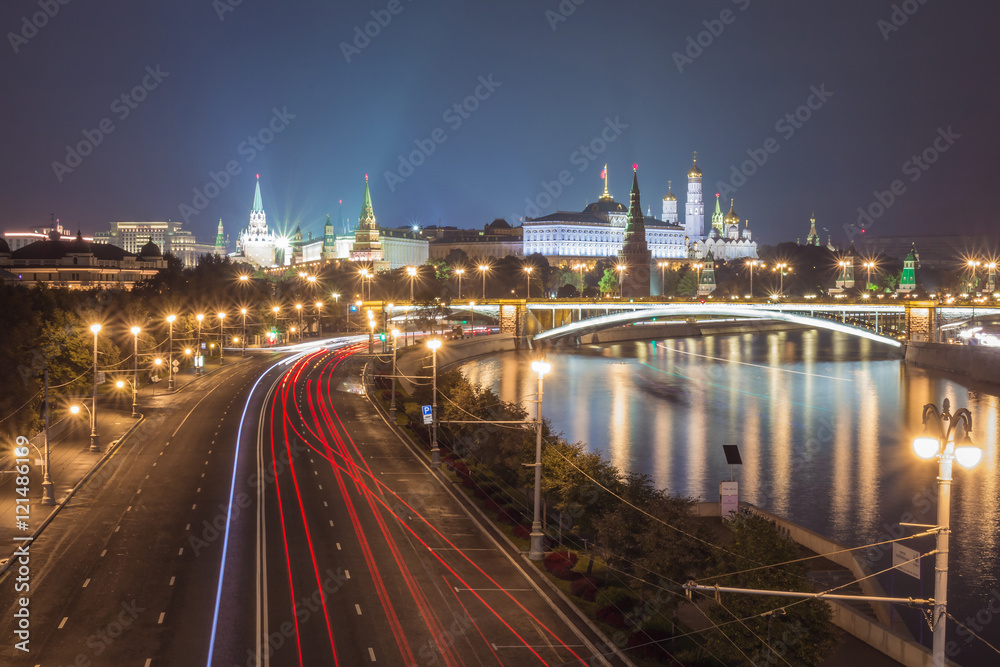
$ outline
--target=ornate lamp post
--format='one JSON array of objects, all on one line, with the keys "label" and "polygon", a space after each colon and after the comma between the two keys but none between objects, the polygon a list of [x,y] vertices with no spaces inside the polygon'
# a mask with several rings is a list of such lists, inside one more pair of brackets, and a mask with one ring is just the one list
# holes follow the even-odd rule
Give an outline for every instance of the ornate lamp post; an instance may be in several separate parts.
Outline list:
[{"label": "ornate lamp post", "polygon": [[528,266],[523,268],[526,273],[526,280],[527,290],[526,299],[530,299],[530,278],[534,267]]},{"label": "ornate lamp post", "polygon": [[783,297],[783,278],[785,270],[789,265],[786,263],[779,263],[775,265],[775,270],[779,272],[779,297]]},{"label": "ornate lamp post", "polygon": [[138,336],[141,331],[140,327],[134,325],[130,330],[134,337],[134,353],[133,358],[134,362],[133,367],[133,395],[132,416],[135,417],[137,413],[137,399],[138,375],[137,371],[138,367]]},{"label": "ornate lamp post", "polygon": [[751,300],[753,297],[753,271],[754,267],[760,265],[764,264],[758,260],[747,260],[745,264],[749,267],[750,275],[750,294]]},{"label": "ornate lamp post", "polygon": [[[932,666],[944,667],[947,611],[947,590],[950,523],[950,497],[952,477],[952,462],[957,460],[961,466],[971,469],[979,464],[983,451],[971,441],[972,417],[968,409],[960,407],[953,415],[950,411],[950,400],[945,398],[940,412],[934,404],[926,404],[923,408],[924,435],[913,440],[913,448],[918,457],[925,459],[939,458],[938,489],[938,508],[935,574],[935,604],[931,621],[933,633]],[[956,445],[955,429],[961,423],[965,437]],[[931,422],[937,423],[936,428],[930,426]]]},{"label": "ornate lamp post", "polygon": [[440,339],[432,339],[427,341],[427,347],[432,350],[432,436],[431,451],[432,459],[431,464],[434,468],[440,467],[440,451],[438,445],[437,433],[438,427],[437,392],[436,388],[437,370],[436,355],[438,350],[442,344]]},{"label": "ornate lamp post", "polygon": [[482,280],[482,298],[485,302],[486,294],[486,275],[490,268],[487,264],[481,264],[477,267],[481,274]]},{"label": "ornate lamp post", "polygon": [[224,319],[227,313],[223,312],[218,312],[217,316],[219,320],[220,332],[219,344],[220,348],[220,366],[222,366],[224,362]]},{"label": "ornate lamp post", "polygon": [[397,346],[398,337],[400,333],[398,329],[394,328],[391,331],[393,346],[393,357],[392,368],[391,389],[390,418],[395,425],[396,415],[396,376],[397,372],[396,368]]},{"label": "ornate lamp post", "polygon": [[91,416],[91,426],[92,428],[90,437],[91,441],[90,447],[90,451],[95,452],[101,452],[99,438],[96,426],[96,409],[98,369],[98,335],[103,327],[98,323],[91,325],[90,329],[94,336],[93,375],[93,386]]},{"label": "ornate lamp post", "polygon": [[536,419],[536,448],[534,484],[534,506],[533,521],[530,535],[529,560],[538,561],[544,559],[544,535],[542,531],[541,512],[542,445],[542,438],[543,422],[542,418],[543,394],[543,376],[551,370],[551,364],[544,361],[533,361],[531,365],[532,370],[538,374],[537,410]]},{"label": "ornate lamp post", "polygon": [[461,300],[462,291],[461,286],[462,277],[465,271],[465,268],[459,268],[454,271],[458,277],[458,299]]},{"label": "ornate lamp post", "polygon": [[870,282],[871,270],[877,265],[872,261],[867,261],[862,265],[867,269],[866,286],[866,291],[869,291],[870,287]]},{"label": "ornate lamp post", "polygon": [[669,266],[669,262],[659,261],[657,265],[661,270],[661,297],[665,295],[665,269]]},{"label": "ornate lamp post", "polygon": [[[201,343],[201,332],[202,322],[204,318],[204,314],[196,314],[196,319],[198,323],[198,329],[196,349],[197,350],[196,355],[201,355],[202,344]],[[196,369],[196,374],[200,375],[203,371],[202,367]]]},{"label": "ornate lamp post", "polygon": [[242,339],[241,343],[242,347],[241,352],[241,356],[245,358],[246,344],[246,317],[248,312],[248,308],[241,308],[242,322]]},{"label": "ornate lamp post", "polygon": [[846,268],[851,265],[849,261],[843,260],[838,261],[838,265],[841,269],[841,289],[846,289]]},{"label": "ornate lamp post", "polygon": [[627,266],[620,264],[615,267],[618,272],[619,276],[620,298],[623,299],[623,288],[624,276]]},{"label": "ornate lamp post", "polygon": [[176,315],[171,314],[166,317],[169,326],[168,343],[168,390],[172,391],[174,388],[173,367],[172,362],[172,327],[173,323],[176,319]]}]

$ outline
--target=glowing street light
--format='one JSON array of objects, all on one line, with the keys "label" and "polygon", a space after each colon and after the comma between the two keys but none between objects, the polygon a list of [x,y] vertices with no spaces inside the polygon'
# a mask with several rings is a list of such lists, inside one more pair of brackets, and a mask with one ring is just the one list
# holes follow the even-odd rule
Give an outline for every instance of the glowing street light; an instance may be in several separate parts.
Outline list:
[{"label": "glowing street light", "polygon": [[[195,316],[198,323],[198,332],[197,339],[196,348],[199,352],[201,354],[202,345],[201,340],[201,332],[202,322],[205,316],[199,313]],[[196,369],[196,374],[199,375],[203,373],[203,369],[200,367]]]},{"label": "glowing street light", "polygon": [[465,272],[465,268],[459,268],[454,270],[458,278],[458,299],[461,300],[462,291],[461,286],[462,277]]},{"label": "glowing street light", "polygon": [[481,273],[482,281],[482,298],[485,302],[486,296],[486,274],[489,272],[490,268],[487,264],[480,264],[478,267],[479,272]]},{"label": "glowing street light", "polygon": [[168,345],[168,390],[171,391],[174,389],[173,369],[172,360],[172,327],[175,320],[176,322],[177,316],[172,314],[166,317],[169,326]]},{"label": "glowing street light", "polygon": [[437,375],[437,364],[436,360],[437,350],[441,347],[442,343],[440,339],[432,339],[427,341],[427,347],[432,350],[432,435],[431,452],[432,458],[431,465],[436,468],[440,466],[440,453],[437,436],[438,426],[437,395],[436,383]]},{"label": "glowing street light", "polygon": [[866,286],[866,291],[870,290],[871,281],[870,281],[872,269],[876,267],[875,262],[871,261],[867,261],[862,264],[867,271]]},{"label": "glowing street light", "polygon": [[90,451],[95,452],[100,452],[99,436],[96,427],[96,409],[98,369],[98,335],[102,328],[98,322],[89,327],[94,336],[93,375],[93,387],[91,417],[91,425],[92,429],[90,439],[91,437]]},{"label": "glowing street light", "polygon": [[218,312],[217,316],[219,320],[220,333],[219,331],[220,339],[219,337],[220,357],[220,367],[224,362],[224,319],[227,313],[223,312]]},{"label": "glowing street light", "polygon": [[397,375],[396,365],[398,338],[400,331],[394,327],[391,332],[393,347],[393,357],[392,368],[391,389],[390,418],[395,425],[396,419],[396,373]]},{"label": "glowing street light", "polygon": [[626,265],[619,264],[614,268],[618,271],[619,275],[620,298],[624,299],[623,298],[623,289],[624,275],[627,269]]},{"label": "glowing street light", "polygon": [[133,393],[132,416],[137,416],[137,398],[138,376],[138,336],[141,332],[141,328],[137,326],[133,326],[130,330],[134,338],[133,371],[133,386],[135,390]]},{"label": "glowing street light", "polygon": [[534,267],[530,266],[525,266],[524,270],[526,274],[526,280],[527,290],[526,299],[530,299],[530,278]]},{"label": "glowing street light", "polygon": [[302,330],[303,332],[302,319],[303,305],[300,303],[296,303],[295,307],[298,312],[299,324],[299,338],[301,343],[302,337]]},{"label": "glowing street light", "polygon": [[[974,468],[981,460],[982,450],[971,441],[972,416],[968,409],[962,408],[951,414],[949,399],[945,398],[940,412],[934,404],[926,404],[923,408],[924,434],[913,441],[913,448],[918,457],[925,459],[939,458],[938,488],[938,515],[936,528],[935,601],[931,622],[933,633],[932,666],[945,667],[948,561],[950,526],[950,500],[952,476],[952,462],[956,461],[965,468]],[[965,437],[956,445],[955,427],[961,424]],[[936,429],[929,426],[932,421],[938,425]]]},{"label": "glowing street light", "polygon": [[748,260],[744,263],[749,267],[750,275],[750,297],[753,298],[753,271],[754,267],[760,265],[763,269],[763,262],[756,260]]},{"label": "glowing street light", "polygon": [[248,308],[241,308],[242,322],[242,343],[241,356],[245,358],[246,342],[246,317],[248,313]]},{"label": "glowing street light", "polygon": [[542,445],[542,437],[543,421],[542,417],[543,397],[543,376],[551,371],[551,364],[542,360],[531,362],[531,370],[538,374],[537,408],[536,415],[536,448],[534,484],[534,506],[533,521],[530,535],[529,560],[538,561],[544,559],[544,535],[542,531],[541,512]]}]

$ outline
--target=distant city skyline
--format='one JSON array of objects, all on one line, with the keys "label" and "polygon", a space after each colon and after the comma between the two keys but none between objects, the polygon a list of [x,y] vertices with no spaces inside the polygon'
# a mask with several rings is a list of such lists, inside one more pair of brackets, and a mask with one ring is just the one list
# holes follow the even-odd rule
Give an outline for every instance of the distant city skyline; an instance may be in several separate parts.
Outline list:
[{"label": "distant city skyline", "polygon": [[327,214],[357,218],[367,172],[382,227],[445,225],[476,229],[500,216],[517,225],[522,217],[581,210],[601,194],[600,169],[609,164],[611,195],[626,202],[632,163],[638,163],[644,193],[654,216],[671,180],[682,207],[684,175],[696,150],[707,202],[716,191],[749,221],[760,244],[805,238],[814,211],[821,236],[843,245],[862,225],[875,234],[932,234],[942,227],[980,235],[993,230],[986,205],[1000,134],[988,111],[1000,106],[996,88],[983,84],[984,64],[995,56],[991,31],[1000,8],[956,5],[847,2],[773,7],[747,0],[717,0],[688,7],[635,1],[612,4],[549,1],[533,6],[398,3],[346,8],[310,1],[292,5],[136,3],[112,0],[99,6],[61,4],[56,15],[36,22],[37,2],[5,3],[0,12],[8,49],[0,80],[8,94],[0,184],[4,228],[46,225],[51,213],[69,228],[97,232],[116,220],[176,220],[201,238],[211,238],[221,217],[231,240],[247,224],[257,172],[274,222],[319,234]]}]

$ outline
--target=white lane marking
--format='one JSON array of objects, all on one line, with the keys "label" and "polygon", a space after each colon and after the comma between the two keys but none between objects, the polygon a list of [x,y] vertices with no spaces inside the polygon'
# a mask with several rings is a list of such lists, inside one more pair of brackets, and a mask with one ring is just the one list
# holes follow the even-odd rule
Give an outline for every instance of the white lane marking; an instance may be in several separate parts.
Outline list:
[{"label": "white lane marking", "polygon": [[191,530],[190,529],[190,523],[187,523],[185,527],[185,531]]},{"label": "white lane marking", "polygon": [[120,525],[116,526],[114,533],[115,532],[119,532],[121,526]]},{"label": "white lane marking", "polygon": [[361,608],[360,608],[359,604],[355,604],[355,607],[357,615],[361,616],[362,614]]},{"label": "white lane marking", "polygon": [[139,494],[143,491],[141,490],[143,489],[139,488],[136,493]]},{"label": "white lane marking", "polygon": [[168,585],[171,586],[173,586],[175,582],[175,576],[172,576],[170,580]]},{"label": "white lane marking", "polygon": [[205,476],[205,474],[203,473],[201,473],[201,477],[204,478]]},{"label": "white lane marking", "polygon": [[322,485],[318,485],[318,487],[321,491],[323,488],[323,486]]},{"label": "white lane marking", "polygon": [[179,549],[178,556],[182,555],[184,550],[183,547]]},{"label": "white lane marking", "polygon": [[82,588],[86,588],[89,584],[91,580],[91,578],[87,578],[84,583],[83,582]]},{"label": "white lane marking", "polygon": [[376,660],[375,654],[373,648],[369,647],[368,649],[371,660],[371,662],[375,662]]},{"label": "white lane marking", "polygon": [[342,550],[341,545],[339,542],[337,543],[336,544],[336,549],[338,550]]},{"label": "white lane marking", "polygon": [[147,658],[144,667],[150,667],[152,662],[152,658]]},{"label": "white lane marking", "polygon": [[211,449],[206,453],[211,454],[212,452],[212,450]]},{"label": "white lane marking", "polygon": [[105,548],[100,555],[100,557],[104,557],[107,552],[107,551]]},{"label": "white lane marking", "polygon": [[191,509],[194,510],[196,509],[197,505],[198,504],[193,504]]},{"label": "white lane marking", "polygon": [[130,511],[132,508],[132,506],[131,505],[127,507],[126,512]]},{"label": "white lane marking", "polygon": [[334,525],[334,524],[332,520],[329,520],[329,524],[332,528]]},{"label": "white lane marking", "polygon": [[324,506],[324,507],[328,507],[328,502],[326,501],[323,502]]},{"label": "white lane marking", "polygon": [[64,617],[58,626],[58,629],[62,629],[67,621],[68,619],[68,617]]},{"label": "white lane marking", "polygon": [[350,579],[350,575],[349,570],[344,569],[345,574],[345,578],[347,579]]},{"label": "white lane marking", "polygon": [[318,471],[314,470],[314,475],[318,475]]},{"label": "white lane marking", "polygon": [[200,493],[201,489],[201,487],[198,487],[196,490],[197,493]]}]

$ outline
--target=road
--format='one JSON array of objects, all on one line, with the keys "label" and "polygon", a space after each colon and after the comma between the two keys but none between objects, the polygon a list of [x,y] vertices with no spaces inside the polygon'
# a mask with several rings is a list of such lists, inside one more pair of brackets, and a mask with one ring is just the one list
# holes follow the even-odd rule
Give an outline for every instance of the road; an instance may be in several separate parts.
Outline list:
[{"label": "road", "polygon": [[373,408],[360,384],[361,346],[285,356],[263,355],[212,374],[173,396],[162,396],[146,406],[146,420],[31,548],[31,651],[27,656],[13,648],[15,599],[11,575],[0,581],[0,626],[11,640],[0,645],[0,663],[34,665],[435,665],[592,664],[596,639],[568,622],[565,608],[557,609],[539,594],[537,578],[524,575],[530,566],[480,529],[445,479],[426,465],[424,457],[399,438]]}]

